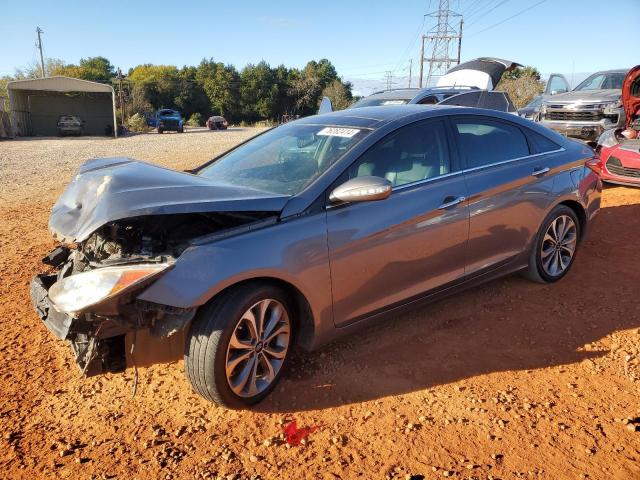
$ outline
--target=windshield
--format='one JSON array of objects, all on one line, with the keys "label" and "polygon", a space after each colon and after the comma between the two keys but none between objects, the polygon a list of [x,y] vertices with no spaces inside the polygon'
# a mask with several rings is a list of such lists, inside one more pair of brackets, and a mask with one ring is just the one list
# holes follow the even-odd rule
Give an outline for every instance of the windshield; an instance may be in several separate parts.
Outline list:
[{"label": "windshield", "polygon": [[179,116],[179,114],[177,111],[169,110],[161,110],[159,113],[160,116]]},{"label": "windshield", "polygon": [[596,73],[587,78],[574,89],[574,91],[596,90],[601,89],[621,89],[625,77],[625,73]]},{"label": "windshield", "polygon": [[536,96],[532,101],[527,104],[524,108],[533,108],[538,107],[541,105],[542,101],[542,96]]},{"label": "windshield", "polygon": [[323,125],[303,125],[287,124],[269,131],[230,152],[199,172],[202,176],[230,184],[252,188],[278,194],[295,195],[304,189],[363,138],[368,134],[369,130],[347,127],[331,127]]},{"label": "windshield", "polygon": [[399,98],[395,99],[389,98],[372,97],[368,97],[360,100],[354,103],[350,108],[354,108],[374,106],[391,105],[399,105],[408,104],[411,98]]}]

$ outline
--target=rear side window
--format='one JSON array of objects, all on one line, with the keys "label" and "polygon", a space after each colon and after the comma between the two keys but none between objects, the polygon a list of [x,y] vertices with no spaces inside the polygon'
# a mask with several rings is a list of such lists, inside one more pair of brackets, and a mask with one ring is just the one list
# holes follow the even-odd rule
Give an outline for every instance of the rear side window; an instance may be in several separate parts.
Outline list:
[{"label": "rear side window", "polygon": [[479,117],[459,118],[454,120],[458,139],[459,150],[466,168],[474,168],[530,155],[529,148],[526,137],[518,127],[505,122],[495,121],[491,119]]},{"label": "rear side window", "polygon": [[561,147],[551,140],[544,136],[531,130],[527,130],[526,134],[529,141],[530,146],[532,154],[536,154],[545,153],[557,150]]}]

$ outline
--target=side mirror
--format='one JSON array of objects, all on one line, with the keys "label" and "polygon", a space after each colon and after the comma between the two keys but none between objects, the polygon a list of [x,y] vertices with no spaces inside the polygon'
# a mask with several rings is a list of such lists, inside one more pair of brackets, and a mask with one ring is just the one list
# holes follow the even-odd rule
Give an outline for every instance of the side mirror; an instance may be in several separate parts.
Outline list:
[{"label": "side mirror", "polygon": [[387,179],[374,176],[363,176],[351,179],[334,189],[329,196],[329,200],[334,203],[341,202],[358,202],[384,200],[390,196],[392,189],[392,184]]}]

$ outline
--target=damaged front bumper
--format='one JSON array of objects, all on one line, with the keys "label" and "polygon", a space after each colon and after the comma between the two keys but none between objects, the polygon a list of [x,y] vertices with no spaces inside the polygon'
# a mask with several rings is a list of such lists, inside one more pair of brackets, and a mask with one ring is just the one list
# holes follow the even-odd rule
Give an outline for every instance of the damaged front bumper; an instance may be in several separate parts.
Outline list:
[{"label": "damaged front bumper", "polygon": [[[195,315],[195,309],[182,309],[138,300],[128,296],[119,304],[113,302],[108,306],[109,314],[100,311],[84,312],[75,316],[59,311],[49,296],[49,290],[59,279],[57,274],[39,274],[32,278],[30,289],[32,303],[38,315],[47,328],[59,339],[70,342],[76,362],[83,374],[88,377],[108,373],[123,372],[127,366],[126,346],[125,339],[127,333],[146,328],[150,335],[157,338],[166,338],[183,329]],[[56,250],[44,258],[48,265]]]},{"label": "damaged front bumper", "polygon": [[39,274],[32,278],[30,290],[32,302],[36,312],[48,329],[60,340],[68,340],[71,344],[76,362],[84,375],[93,376],[109,372],[115,373],[124,371],[126,367],[125,350],[125,345],[124,341],[127,328],[110,320],[95,322],[85,317],[75,318],[65,313],[58,311],[49,298],[48,289],[58,280],[56,275]]}]

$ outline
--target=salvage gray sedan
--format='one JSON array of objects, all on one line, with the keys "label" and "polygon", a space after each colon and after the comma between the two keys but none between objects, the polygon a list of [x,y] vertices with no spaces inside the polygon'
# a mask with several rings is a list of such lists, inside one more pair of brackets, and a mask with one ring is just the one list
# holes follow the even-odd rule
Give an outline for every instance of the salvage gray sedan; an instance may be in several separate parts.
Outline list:
[{"label": "salvage gray sedan", "polygon": [[96,159],[86,162],[53,208],[49,229],[63,243],[43,260],[56,270],[33,278],[31,289],[34,304],[42,320],[57,337],[70,342],[81,370],[87,375],[123,370],[127,366],[125,340],[134,331],[146,330],[159,339],[185,330],[185,372],[194,389],[206,399],[230,407],[244,407],[263,399],[278,383],[295,343],[309,349],[424,300],[431,300],[518,270],[536,282],[556,282],[569,272],[579,247],[600,204],[601,181],[589,167],[594,153],[587,147],[513,115],[481,109],[408,105],[360,108],[301,119],[266,132],[191,172],[179,172],[126,158]]}]

